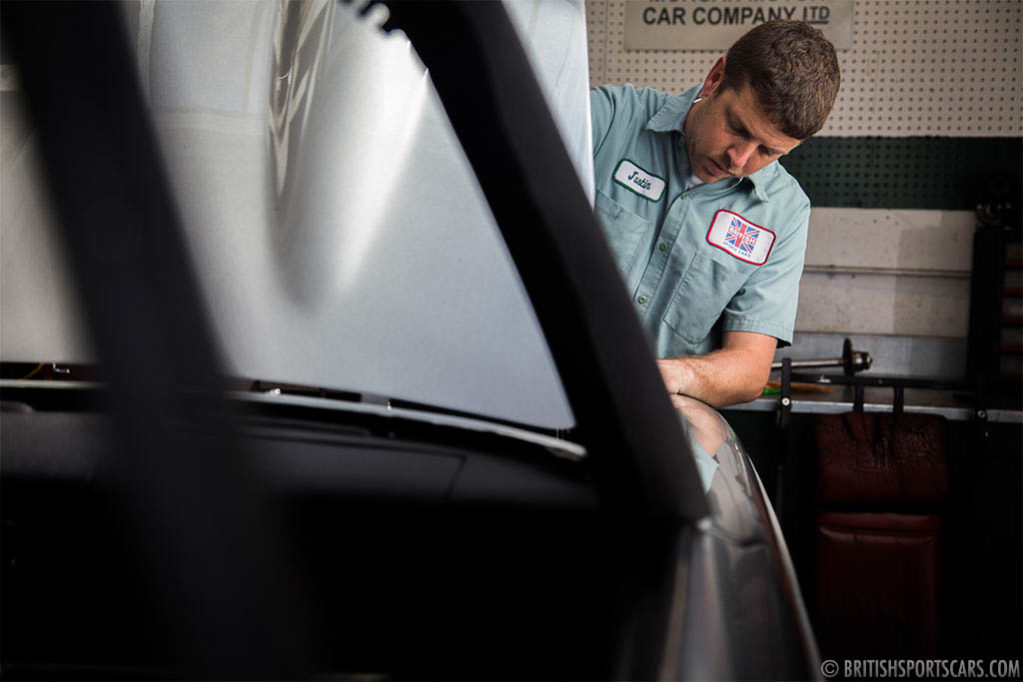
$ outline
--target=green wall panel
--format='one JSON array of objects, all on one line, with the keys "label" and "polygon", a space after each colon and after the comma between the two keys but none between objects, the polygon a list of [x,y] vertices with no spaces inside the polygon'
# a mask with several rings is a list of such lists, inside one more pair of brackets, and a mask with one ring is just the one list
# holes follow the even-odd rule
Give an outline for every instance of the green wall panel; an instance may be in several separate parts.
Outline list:
[{"label": "green wall panel", "polygon": [[782,164],[799,180],[815,207],[836,207],[973,210],[979,201],[1021,196],[1023,160],[1023,138],[906,137],[902,138],[862,137],[855,138],[819,137],[808,140],[782,159]]}]

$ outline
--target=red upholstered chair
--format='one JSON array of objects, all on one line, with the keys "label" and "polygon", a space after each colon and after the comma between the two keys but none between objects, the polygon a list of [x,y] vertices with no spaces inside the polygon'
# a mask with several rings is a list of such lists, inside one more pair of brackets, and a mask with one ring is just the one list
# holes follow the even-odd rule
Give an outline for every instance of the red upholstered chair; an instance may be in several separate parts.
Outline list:
[{"label": "red upholstered chair", "polygon": [[937,656],[939,608],[941,506],[949,487],[947,460],[947,422],[940,416],[913,414],[854,413],[820,416],[815,431],[818,454],[817,471],[817,497],[815,621],[822,657],[839,659],[924,658]]}]

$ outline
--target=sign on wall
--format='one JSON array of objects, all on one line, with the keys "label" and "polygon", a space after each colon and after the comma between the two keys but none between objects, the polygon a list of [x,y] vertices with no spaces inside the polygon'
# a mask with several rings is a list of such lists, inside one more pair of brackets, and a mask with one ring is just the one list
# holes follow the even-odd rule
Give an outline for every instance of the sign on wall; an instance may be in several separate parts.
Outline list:
[{"label": "sign on wall", "polygon": [[823,31],[838,51],[852,48],[853,8],[854,0],[627,0],[625,14],[625,50],[706,50],[725,51],[742,35],[755,26],[774,19],[790,19],[806,21]]}]

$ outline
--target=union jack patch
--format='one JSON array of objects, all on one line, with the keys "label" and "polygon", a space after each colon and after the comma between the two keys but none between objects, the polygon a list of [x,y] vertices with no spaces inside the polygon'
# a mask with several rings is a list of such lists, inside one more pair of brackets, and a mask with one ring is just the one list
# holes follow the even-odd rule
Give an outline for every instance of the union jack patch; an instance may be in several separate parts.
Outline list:
[{"label": "union jack patch", "polygon": [[718,210],[715,215],[706,237],[707,243],[728,253],[738,259],[758,266],[766,263],[777,235],[769,229],[753,224],[738,214],[727,210]]}]

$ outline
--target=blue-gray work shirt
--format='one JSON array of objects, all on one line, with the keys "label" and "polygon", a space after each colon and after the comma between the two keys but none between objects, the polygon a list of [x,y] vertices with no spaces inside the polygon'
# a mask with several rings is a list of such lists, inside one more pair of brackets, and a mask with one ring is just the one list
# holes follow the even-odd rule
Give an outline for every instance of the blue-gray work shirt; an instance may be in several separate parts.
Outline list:
[{"label": "blue-gray work shirt", "polygon": [[695,87],[680,96],[626,85],[597,87],[591,91],[591,104],[596,192],[595,209],[641,320],[653,339],[658,357],[704,354],[720,347],[722,330],[756,332],[775,337],[782,347],[791,343],[810,212],[809,200],[795,179],[776,161],[742,180],[727,179],[690,188],[690,168],[681,129],[699,89]]}]

